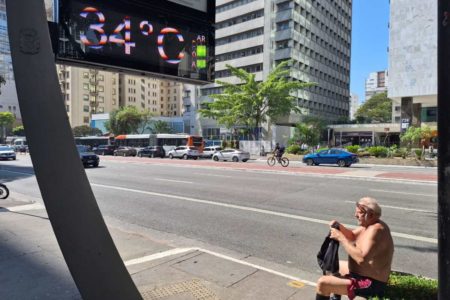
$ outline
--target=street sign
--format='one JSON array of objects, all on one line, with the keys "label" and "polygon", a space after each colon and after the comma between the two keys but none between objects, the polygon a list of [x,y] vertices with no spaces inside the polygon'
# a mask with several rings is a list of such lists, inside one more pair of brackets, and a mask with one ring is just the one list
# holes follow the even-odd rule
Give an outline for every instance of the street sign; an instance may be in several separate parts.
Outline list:
[{"label": "street sign", "polygon": [[[56,56],[57,61],[62,63],[86,66],[90,68],[97,66],[101,68],[141,74],[150,74],[179,79],[183,81],[197,83],[209,83],[213,81],[214,61],[214,7],[205,1],[168,1],[112,0],[106,1],[84,0],[60,0],[58,10],[58,44]],[[187,8],[186,4],[193,4]]]}]

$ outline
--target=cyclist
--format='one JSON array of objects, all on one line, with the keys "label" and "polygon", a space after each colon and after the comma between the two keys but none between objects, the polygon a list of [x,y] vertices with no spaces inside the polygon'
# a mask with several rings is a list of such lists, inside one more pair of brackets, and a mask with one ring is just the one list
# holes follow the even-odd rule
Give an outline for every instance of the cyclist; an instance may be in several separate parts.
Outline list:
[{"label": "cyclist", "polygon": [[274,149],[274,152],[273,152],[276,157],[279,162],[280,160],[283,155],[285,151],[285,147],[284,146],[280,146],[279,143],[276,143],[276,145]]}]

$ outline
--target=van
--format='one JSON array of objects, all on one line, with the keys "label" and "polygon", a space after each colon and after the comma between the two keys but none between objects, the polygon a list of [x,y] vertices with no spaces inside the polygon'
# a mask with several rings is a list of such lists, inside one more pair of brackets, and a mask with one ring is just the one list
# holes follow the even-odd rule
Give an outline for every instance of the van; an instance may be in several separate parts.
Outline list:
[{"label": "van", "polygon": [[12,145],[16,152],[27,152],[28,150],[27,142],[25,138],[19,138],[14,140],[13,145]]},{"label": "van", "polygon": [[203,151],[202,156],[204,158],[212,158],[213,154],[217,152],[222,150],[222,147],[220,146],[208,146],[210,147],[205,147]]}]

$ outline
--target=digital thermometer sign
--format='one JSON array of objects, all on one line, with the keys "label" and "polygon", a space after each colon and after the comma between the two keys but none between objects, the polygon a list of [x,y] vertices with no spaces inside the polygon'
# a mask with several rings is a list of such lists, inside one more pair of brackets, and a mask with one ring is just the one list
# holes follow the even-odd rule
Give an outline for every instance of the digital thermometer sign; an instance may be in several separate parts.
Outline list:
[{"label": "digital thermometer sign", "polygon": [[60,0],[58,29],[59,33],[57,60],[77,64],[95,66],[132,72],[158,74],[171,77],[175,77],[188,81],[206,83],[213,81],[214,61],[214,16],[196,9],[190,8],[168,1],[134,1],[120,0],[112,1]]}]

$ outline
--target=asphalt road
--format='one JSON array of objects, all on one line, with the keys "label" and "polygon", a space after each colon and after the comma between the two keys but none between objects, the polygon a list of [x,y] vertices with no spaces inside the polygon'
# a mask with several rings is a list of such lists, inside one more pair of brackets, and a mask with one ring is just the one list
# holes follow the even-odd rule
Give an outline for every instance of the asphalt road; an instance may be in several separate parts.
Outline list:
[{"label": "asphalt road", "polygon": [[[210,167],[210,162],[205,161],[198,166],[182,161],[175,165],[169,160],[158,160],[157,164],[145,164],[147,158],[134,159],[112,158],[102,159],[100,168],[90,168],[86,170],[98,202],[104,216],[141,227],[180,238],[179,246],[186,240],[204,245],[226,249],[259,259],[269,265],[274,263],[293,270],[303,270],[307,280],[315,280],[320,273],[315,257],[328,230],[328,222],[334,218],[343,223],[355,225],[354,204],[360,197],[368,195],[376,197],[383,206],[383,218],[389,225],[394,234],[395,250],[393,269],[437,278],[437,185],[432,183],[403,182],[342,178],[316,175],[288,174],[277,172]],[[11,191],[39,198],[39,193],[29,157],[19,157],[17,162],[0,162],[0,178],[7,183]],[[363,167],[372,171],[417,172],[427,174],[436,174],[436,169],[423,169],[392,167]],[[222,162],[216,165],[229,167],[235,163]],[[236,163],[240,167],[262,162]],[[340,258],[345,259],[345,253],[341,251]]]}]

